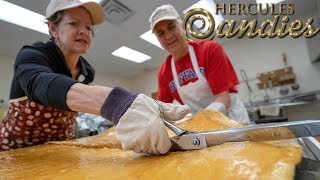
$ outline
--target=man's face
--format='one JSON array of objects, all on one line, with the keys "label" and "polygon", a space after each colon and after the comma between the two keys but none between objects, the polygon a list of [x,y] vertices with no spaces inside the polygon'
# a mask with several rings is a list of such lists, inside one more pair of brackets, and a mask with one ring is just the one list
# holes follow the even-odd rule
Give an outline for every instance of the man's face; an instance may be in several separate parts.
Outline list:
[{"label": "man's face", "polygon": [[163,48],[172,54],[174,54],[178,52],[181,48],[187,44],[187,42],[185,38],[185,32],[181,25],[175,20],[163,20],[156,24],[153,31]]}]

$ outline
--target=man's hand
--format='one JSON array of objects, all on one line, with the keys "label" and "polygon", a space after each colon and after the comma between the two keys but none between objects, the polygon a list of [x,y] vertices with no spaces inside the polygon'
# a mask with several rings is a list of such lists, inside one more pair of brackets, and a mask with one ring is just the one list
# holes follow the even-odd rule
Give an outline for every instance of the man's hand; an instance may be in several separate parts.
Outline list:
[{"label": "man's hand", "polygon": [[101,115],[106,118],[113,121],[116,125],[116,133],[122,144],[123,149],[127,150],[131,149],[136,152],[150,154],[163,154],[167,153],[171,146],[170,140],[164,124],[160,116],[160,109],[159,104],[161,105],[164,111],[164,119],[171,121],[179,120],[181,119],[190,112],[190,108],[185,105],[176,105],[157,101],[143,94],[134,94],[117,87],[112,90],[101,109]]},{"label": "man's hand", "polygon": [[205,109],[208,110],[213,110],[218,111],[226,115],[228,114],[228,109],[230,105],[231,101],[229,94],[227,91],[226,91],[214,96],[215,97],[215,101],[208,105]]},{"label": "man's hand", "polygon": [[214,102],[210,104],[204,109],[207,110],[213,110],[218,111],[224,114],[225,115],[227,115],[227,110],[226,106],[222,103],[218,102]]}]

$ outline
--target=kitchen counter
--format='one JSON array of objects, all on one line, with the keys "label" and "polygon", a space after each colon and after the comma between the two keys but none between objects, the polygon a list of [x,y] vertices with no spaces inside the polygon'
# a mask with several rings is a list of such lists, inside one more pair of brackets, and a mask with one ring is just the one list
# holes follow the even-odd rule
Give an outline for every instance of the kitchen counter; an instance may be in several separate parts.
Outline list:
[{"label": "kitchen counter", "polygon": [[306,138],[301,138],[297,139],[299,143],[303,148],[304,150],[302,160],[296,168],[296,173],[295,180],[316,179],[320,179],[320,144],[318,140],[312,137],[308,137]]},{"label": "kitchen counter", "polygon": [[[276,99],[272,99],[268,101],[257,101],[250,103],[245,103],[250,118],[252,122],[256,122],[256,123],[289,121],[297,120],[320,119],[320,115],[319,111],[320,107],[320,91],[315,91],[296,95],[288,96],[281,98]],[[271,110],[271,112],[276,112],[278,108],[280,112],[276,115],[270,113],[269,116],[265,116],[261,115],[261,111],[267,109]],[[272,111],[274,108],[276,111]]]},{"label": "kitchen counter", "polygon": [[256,101],[249,103],[251,102],[248,102],[244,103],[247,109],[254,108],[258,108],[262,106],[274,106],[276,105],[282,107],[299,105],[315,103],[320,103],[320,91],[311,91],[313,92],[304,93],[295,95],[287,96],[280,98],[268,100]]}]

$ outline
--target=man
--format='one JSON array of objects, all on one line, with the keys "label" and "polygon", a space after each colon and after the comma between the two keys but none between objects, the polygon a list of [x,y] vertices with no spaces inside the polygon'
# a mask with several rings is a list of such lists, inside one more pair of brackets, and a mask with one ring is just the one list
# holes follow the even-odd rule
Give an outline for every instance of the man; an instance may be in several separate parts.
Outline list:
[{"label": "man", "polygon": [[176,100],[182,104],[186,104],[190,106],[193,113],[203,109],[210,109],[222,112],[230,118],[244,124],[249,123],[249,118],[246,110],[238,95],[235,86],[239,84],[237,77],[231,64],[221,45],[214,41],[196,41],[188,42],[185,37],[185,31],[178,13],[172,5],[162,5],[153,12],[149,19],[151,29],[156,36],[163,48],[170,53],[166,60],[161,66],[158,73],[158,100],[165,102],[171,102]]}]

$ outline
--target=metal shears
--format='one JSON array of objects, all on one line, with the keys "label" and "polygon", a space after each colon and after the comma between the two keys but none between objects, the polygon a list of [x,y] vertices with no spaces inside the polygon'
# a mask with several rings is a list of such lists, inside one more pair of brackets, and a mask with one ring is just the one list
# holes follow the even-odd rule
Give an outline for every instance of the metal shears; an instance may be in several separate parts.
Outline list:
[{"label": "metal shears", "polygon": [[[177,150],[192,150],[201,149],[212,146],[222,144],[226,142],[257,141],[267,141],[287,139],[293,139],[297,138],[306,137],[316,136],[320,135],[320,120],[309,120],[286,122],[248,125],[244,127],[219,130],[206,131],[202,132],[195,132],[184,130],[165,120],[163,120],[165,125],[177,135],[171,139],[172,145],[172,149]],[[263,133],[263,136],[259,136],[259,134]]]},{"label": "metal shears", "polygon": [[[292,139],[304,137],[319,136],[320,134],[320,120],[311,120],[293,121],[276,123],[256,124],[248,125],[243,127],[237,128],[199,132],[188,131],[180,128],[177,126],[165,120],[165,116],[164,111],[162,106],[157,102],[159,105],[160,116],[162,119],[166,127],[173,131],[177,136],[171,138],[172,145],[171,149],[178,150],[192,150],[201,149],[212,146],[222,144],[226,142],[254,141],[267,141],[287,139]],[[262,132],[264,136],[260,136]]]}]

